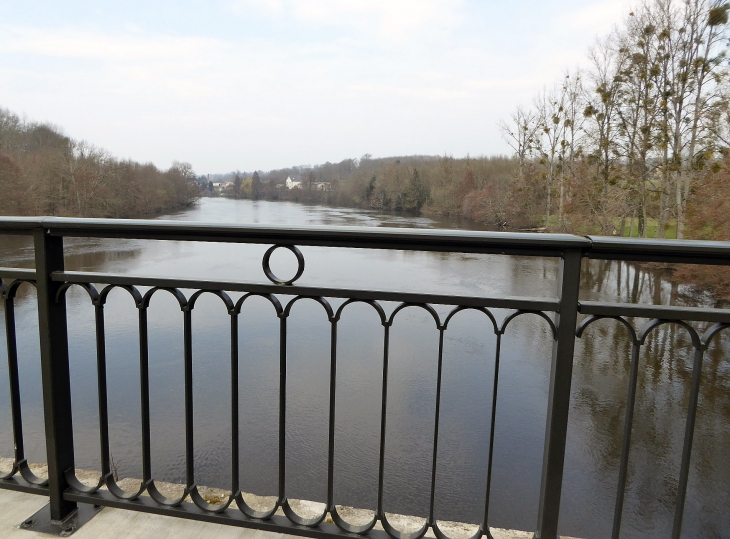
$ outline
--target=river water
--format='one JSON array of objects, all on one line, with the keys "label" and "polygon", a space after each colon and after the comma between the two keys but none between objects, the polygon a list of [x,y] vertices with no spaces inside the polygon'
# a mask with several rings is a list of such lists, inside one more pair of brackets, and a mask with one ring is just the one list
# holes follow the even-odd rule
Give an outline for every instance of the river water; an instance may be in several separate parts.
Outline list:
[{"label": "river water", "polygon": [[[610,536],[628,384],[630,347],[624,330],[612,321],[601,321],[577,341],[560,528],[562,535],[597,538]],[[655,329],[642,351],[622,537],[666,537],[671,529],[691,376],[691,349],[687,334],[671,325]],[[497,406],[490,525],[531,531],[536,525],[552,342],[547,323],[533,314],[516,318],[503,338]],[[443,383],[436,489],[436,518],[469,522],[480,522],[484,504],[494,362],[495,335],[485,315],[468,311],[455,316],[445,334]],[[533,257],[319,248],[305,247],[306,270],[297,284],[478,295],[555,296],[557,261]],[[433,441],[438,337],[433,318],[421,308],[407,308],[399,314],[391,331],[385,474],[385,508],[387,512],[427,515]],[[375,311],[365,304],[347,306],[338,327],[338,392],[335,443],[335,499],[337,504],[376,508],[383,330]],[[295,304],[288,322],[287,449],[287,496],[322,501],[326,500],[329,326],[323,307],[310,299]],[[241,489],[261,495],[275,495],[277,487],[278,409],[278,319],[265,299],[247,300],[239,321]],[[684,522],[685,537],[730,537],[730,343],[724,334],[713,343],[705,362]],[[260,261],[267,246],[160,241],[66,240],[66,269],[139,275],[265,282]],[[229,318],[219,298],[204,293],[193,312],[196,483],[224,488],[230,487]],[[149,313],[153,478],[173,482],[184,481],[183,316],[171,294],[155,294]],[[129,294],[117,289],[108,296],[106,319],[111,452],[120,477],[141,477],[139,379],[137,313]],[[437,228],[469,228],[468,223],[397,214],[277,202],[207,199],[186,211],[162,218],[204,222]],[[99,469],[93,306],[77,286],[67,293],[77,468]],[[587,261],[580,293],[583,299],[682,304],[684,287],[665,271],[624,263]],[[21,389],[27,458],[31,462],[44,462],[39,357],[34,289],[23,284],[16,302]],[[0,237],[0,266],[33,267],[32,246],[27,238]],[[0,456],[13,455],[7,383],[0,383]],[[292,273],[291,260],[273,258],[274,272]],[[8,376],[4,348],[0,353],[0,377]],[[498,321],[507,313],[495,309]]]}]

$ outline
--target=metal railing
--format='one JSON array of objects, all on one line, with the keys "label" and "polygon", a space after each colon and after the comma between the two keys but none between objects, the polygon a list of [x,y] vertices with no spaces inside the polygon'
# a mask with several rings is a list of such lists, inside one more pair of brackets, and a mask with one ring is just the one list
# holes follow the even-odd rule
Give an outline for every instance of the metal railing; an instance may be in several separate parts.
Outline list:
[{"label": "metal railing", "polygon": [[[524,313],[537,314],[548,321],[554,338],[536,539],[557,539],[575,342],[596,319],[613,318],[626,327],[632,343],[630,376],[612,537],[619,537],[626,482],[640,350],[652,330],[662,324],[679,324],[689,333],[694,351],[694,363],[672,536],[680,537],[704,353],[713,338],[730,324],[730,310],[579,301],[581,263],[584,258],[679,263],[730,265],[730,244],[717,242],[636,240],[551,234],[527,234],[431,230],[316,227],[226,226],[182,222],[48,218],[0,218],[0,234],[32,235],[34,243],[36,270],[0,268],[6,327],[12,422],[15,450],[13,470],[0,477],[0,487],[49,496],[51,519],[61,521],[75,512],[79,502],[312,537],[352,535],[389,536],[398,539],[417,539],[431,529],[439,539],[447,538],[434,517],[434,506],[444,334],[453,314],[466,309],[480,310],[490,319],[496,339],[495,364],[484,513],[474,538],[489,536],[489,506],[501,339],[511,321]],[[484,297],[404,293],[395,291],[311,287],[295,285],[306,264],[298,246],[314,246],[539,256],[559,259],[558,289],[554,298]],[[383,506],[383,492],[388,384],[389,332],[398,311],[416,305],[433,315],[439,335],[438,362],[429,515],[420,531],[405,534],[390,524]],[[334,496],[334,431],[336,409],[337,327],[343,309],[354,301],[368,304],[378,313],[384,334],[382,377],[377,510],[369,524],[353,525],[338,514]],[[326,507],[318,518],[305,519],[293,510],[286,496],[286,435],[287,319],[294,303],[303,298],[313,298],[326,309],[331,329]],[[243,303],[251,296],[263,297],[273,305],[280,320],[278,500],[272,510],[263,512],[250,508],[239,489],[238,346],[238,319]],[[264,244],[272,245],[263,258],[263,269],[272,284],[176,279],[64,271],[63,237],[149,239]],[[215,293],[224,303],[231,321],[231,494],[224,504],[212,505],[201,496],[196,485],[194,460],[192,312],[201,293]],[[156,486],[151,470],[147,308],[153,295],[159,291],[172,293],[184,314],[185,414],[186,484],[181,498],[167,499]],[[108,423],[104,309],[108,294],[115,288],[125,289],[134,299],[138,312],[142,426],[142,481],[136,493],[124,492],[114,479],[110,463]],[[85,486],[75,475],[65,291],[74,284],[86,289],[95,308],[101,478],[95,487]],[[38,479],[29,467],[24,454],[14,307],[15,292],[22,283],[32,283],[37,289],[44,419],[49,479]],[[268,266],[272,251],[280,247],[291,250],[298,260],[298,273],[291,279],[278,279]],[[716,322],[701,336],[687,321]],[[490,309],[507,309],[511,312],[499,325]],[[442,321],[433,305],[453,306],[451,313]],[[383,301],[400,303],[388,317],[381,305]],[[636,329],[628,319],[649,318],[643,327]],[[336,311],[326,298],[346,300]],[[226,292],[244,293],[235,303]],[[294,297],[284,306],[277,296]],[[194,290],[189,298],[180,289]],[[151,287],[144,294],[136,287]]]}]

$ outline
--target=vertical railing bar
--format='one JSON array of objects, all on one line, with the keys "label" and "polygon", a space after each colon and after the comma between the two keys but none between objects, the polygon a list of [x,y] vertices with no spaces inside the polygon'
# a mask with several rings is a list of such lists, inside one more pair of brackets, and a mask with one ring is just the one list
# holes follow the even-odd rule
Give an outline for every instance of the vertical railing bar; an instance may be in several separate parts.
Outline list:
[{"label": "vertical railing bar", "polygon": [[77,509],[77,503],[63,499],[63,493],[69,487],[66,472],[75,468],[74,461],[73,429],[68,346],[66,304],[65,295],[55,300],[62,283],[52,281],[52,273],[64,270],[63,236],[50,236],[44,228],[34,230],[37,299],[38,306],[42,388],[50,505],[51,520],[63,520]]},{"label": "vertical railing bar", "polygon": [[329,430],[328,434],[329,438],[328,453],[328,479],[327,502],[327,510],[332,511],[334,507],[334,467],[335,423],[336,387],[337,340],[337,320],[331,320],[331,354],[330,377],[330,385]]},{"label": "vertical railing bar", "polygon": [[102,478],[107,477],[110,472],[110,450],[108,426],[108,410],[107,377],[106,367],[104,305],[102,304],[96,304],[95,310],[97,357],[97,378],[100,442],[101,472]]},{"label": "vertical railing bar", "polygon": [[627,405],[624,424],[624,433],[622,446],[617,493],[614,516],[612,535],[612,539],[619,539],[626,484],[629,458],[630,446],[634,413],[638,374],[638,369],[639,357],[641,345],[635,342],[632,346],[632,353],[630,371],[630,376],[627,400]]},{"label": "vertical railing bar", "polygon": [[193,353],[192,348],[192,311],[189,307],[185,307],[184,312],[184,371],[185,425],[185,443],[186,465],[186,487],[191,490],[195,484],[194,473],[194,427],[193,404],[193,361],[192,357]]},{"label": "vertical railing bar", "polygon": [[384,479],[384,466],[385,448],[386,426],[387,398],[388,376],[389,342],[389,333],[390,325],[386,323],[384,326],[384,341],[383,364],[381,404],[381,423],[380,436],[379,459],[378,491],[377,512],[377,518],[384,519],[383,501]]},{"label": "vertical railing bar", "polygon": [[14,297],[8,296],[5,300],[5,314],[6,336],[7,354],[9,381],[10,399],[14,445],[14,450],[15,464],[18,465],[24,458],[24,447],[22,421],[22,413],[20,395],[16,332],[14,308]]},{"label": "vertical railing bar", "polygon": [[501,342],[502,332],[496,334],[496,342],[495,361],[491,413],[490,436],[488,455],[488,459],[487,482],[486,486],[484,515],[482,524],[482,528],[485,532],[491,539],[488,522],[489,518],[489,510],[491,489],[492,467],[495,432],[496,410],[498,391],[499,368],[501,351]]},{"label": "vertical railing bar", "polygon": [[700,348],[695,348],[692,382],[689,403],[683,450],[680,471],[677,498],[672,535],[672,539],[679,539],[681,532],[688,480],[690,468],[690,463],[700,386],[703,358],[703,350]]},{"label": "vertical railing bar", "polygon": [[231,456],[231,471],[232,477],[231,488],[231,492],[234,496],[238,493],[240,484],[239,465],[239,361],[238,334],[238,316],[234,312],[231,316],[231,435],[232,439]]},{"label": "vertical railing bar", "polygon": [[279,490],[278,494],[279,498],[278,502],[281,504],[285,502],[286,468],[286,373],[287,367],[286,363],[287,327],[285,315],[281,315],[280,324],[280,376],[279,399]]},{"label": "vertical railing bar", "polygon": [[559,261],[558,286],[559,311],[556,315],[556,333],[553,345],[543,461],[537,529],[534,535],[534,539],[557,539],[567,432],[572,374],[578,306],[582,251],[572,249],[564,251]]},{"label": "vertical railing bar", "polygon": [[435,410],[433,448],[431,477],[430,498],[428,524],[433,526],[435,522],[434,517],[435,493],[436,481],[436,470],[438,455],[438,441],[440,413],[440,405],[442,378],[443,348],[444,334],[445,329],[443,326],[439,328],[439,344],[437,374],[436,403]]},{"label": "vertical railing bar", "polygon": [[147,311],[146,305],[140,305],[139,310],[140,382],[141,416],[142,429],[143,475],[143,483],[146,485],[150,481],[152,476],[151,461],[151,435],[150,412],[149,364],[149,349],[148,334]]}]

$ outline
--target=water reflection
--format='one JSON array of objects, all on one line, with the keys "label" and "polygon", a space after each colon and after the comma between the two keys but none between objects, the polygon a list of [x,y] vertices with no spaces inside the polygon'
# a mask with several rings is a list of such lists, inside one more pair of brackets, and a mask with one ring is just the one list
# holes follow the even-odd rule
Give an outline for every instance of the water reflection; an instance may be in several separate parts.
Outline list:
[{"label": "water reflection", "polygon": [[[562,534],[586,537],[608,537],[613,514],[629,374],[630,348],[625,329],[611,320],[595,323],[577,343],[561,523]],[[691,375],[691,344],[684,329],[668,325],[654,329],[642,352],[622,534],[626,537],[666,536],[672,519]],[[442,401],[436,484],[436,517],[478,523],[483,516],[495,346],[494,331],[484,315],[473,311],[456,315],[445,334]],[[516,318],[503,337],[490,513],[492,526],[533,530],[537,515],[552,339],[546,322],[533,314]],[[307,267],[300,284],[459,294],[553,296],[558,266],[553,259],[346,249],[305,248]],[[428,511],[438,335],[432,317],[411,307],[400,312],[391,334],[391,372],[386,431],[385,510],[422,515]],[[338,325],[338,385],[335,436],[335,496],[337,503],[376,508],[382,366],[383,328],[375,310],[361,303],[347,306]],[[288,359],[287,490],[292,497],[325,501],[330,324],[321,306],[310,300],[298,302],[289,319]],[[262,495],[276,495],[278,482],[279,320],[266,299],[248,298],[239,317],[241,488]],[[728,334],[717,337],[705,358],[684,525],[687,537],[729,535],[730,477],[730,367],[727,360]],[[146,275],[262,281],[261,258],[267,247],[159,241],[67,239],[67,269]],[[230,320],[218,297],[203,294],[193,312],[196,478],[199,484],[230,488]],[[158,480],[181,481],[184,477],[182,313],[171,295],[155,295],[149,314],[153,473]],[[108,298],[106,322],[111,450],[120,476],[141,477],[138,332],[137,310],[127,292],[115,289]],[[459,225],[418,217],[283,203],[205,199],[195,209],[165,218],[196,221],[317,225],[408,226],[426,228]],[[67,292],[77,466],[99,469],[93,309],[85,292],[75,286]],[[690,302],[665,271],[623,262],[587,261],[580,292],[583,299],[673,304]],[[19,290],[16,307],[25,434],[29,461],[42,461],[44,447],[34,289],[25,284]],[[0,266],[33,267],[32,247],[27,237],[0,238]],[[7,383],[0,386],[0,455],[12,455]],[[0,354],[0,377],[8,375],[4,348]],[[389,316],[395,305],[383,304]],[[449,310],[438,309],[442,321]],[[507,313],[495,310],[498,321]]]}]

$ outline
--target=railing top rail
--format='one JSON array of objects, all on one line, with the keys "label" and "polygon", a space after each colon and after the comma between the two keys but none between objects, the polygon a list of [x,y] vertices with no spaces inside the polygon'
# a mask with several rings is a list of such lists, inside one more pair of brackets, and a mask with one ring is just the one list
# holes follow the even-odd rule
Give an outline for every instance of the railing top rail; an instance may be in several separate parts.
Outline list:
[{"label": "railing top rail", "polygon": [[5,234],[30,234],[33,230],[42,226],[43,217],[18,217],[2,216],[0,219],[0,233]]},{"label": "railing top rail", "polygon": [[605,236],[586,236],[591,242],[591,247],[585,252],[588,257],[596,259],[668,262],[696,264],[723,264],[730,265],[730,242],[691,240],[682,240],[625,238]]},{"label": "railing top rail", "polygon": [[449,230],[316,226],[304,227],[248,224],[244,225],[231,224],[227,225],[192,222],[156,220],[46,218],[11,218],[0,218],[0,232],[22,234],[43,227],[52,235],[65,236],[227,242],[346,247],[365,248],[520,254],[544,256],[559,256],[564,249],[586,249],[591,241],[581,237],[565,234],[550,234]]},{"label": "railing top rail", "polygon": [[272,225],[240,224],[215,224],[196,222],[124,219],[102,219],[47,217],[0,217],[0,234],[30,234],[34,229],[45,228],[51,235],[81,237],[175,240],[366,248],[491,253],[542,256],[560,256],[565,249],[578,249],[590,258],[601,259],[730,265],[730,242],[687,240],[660,240],[563,234],[395,228],[311,226],[307,227]]}]

